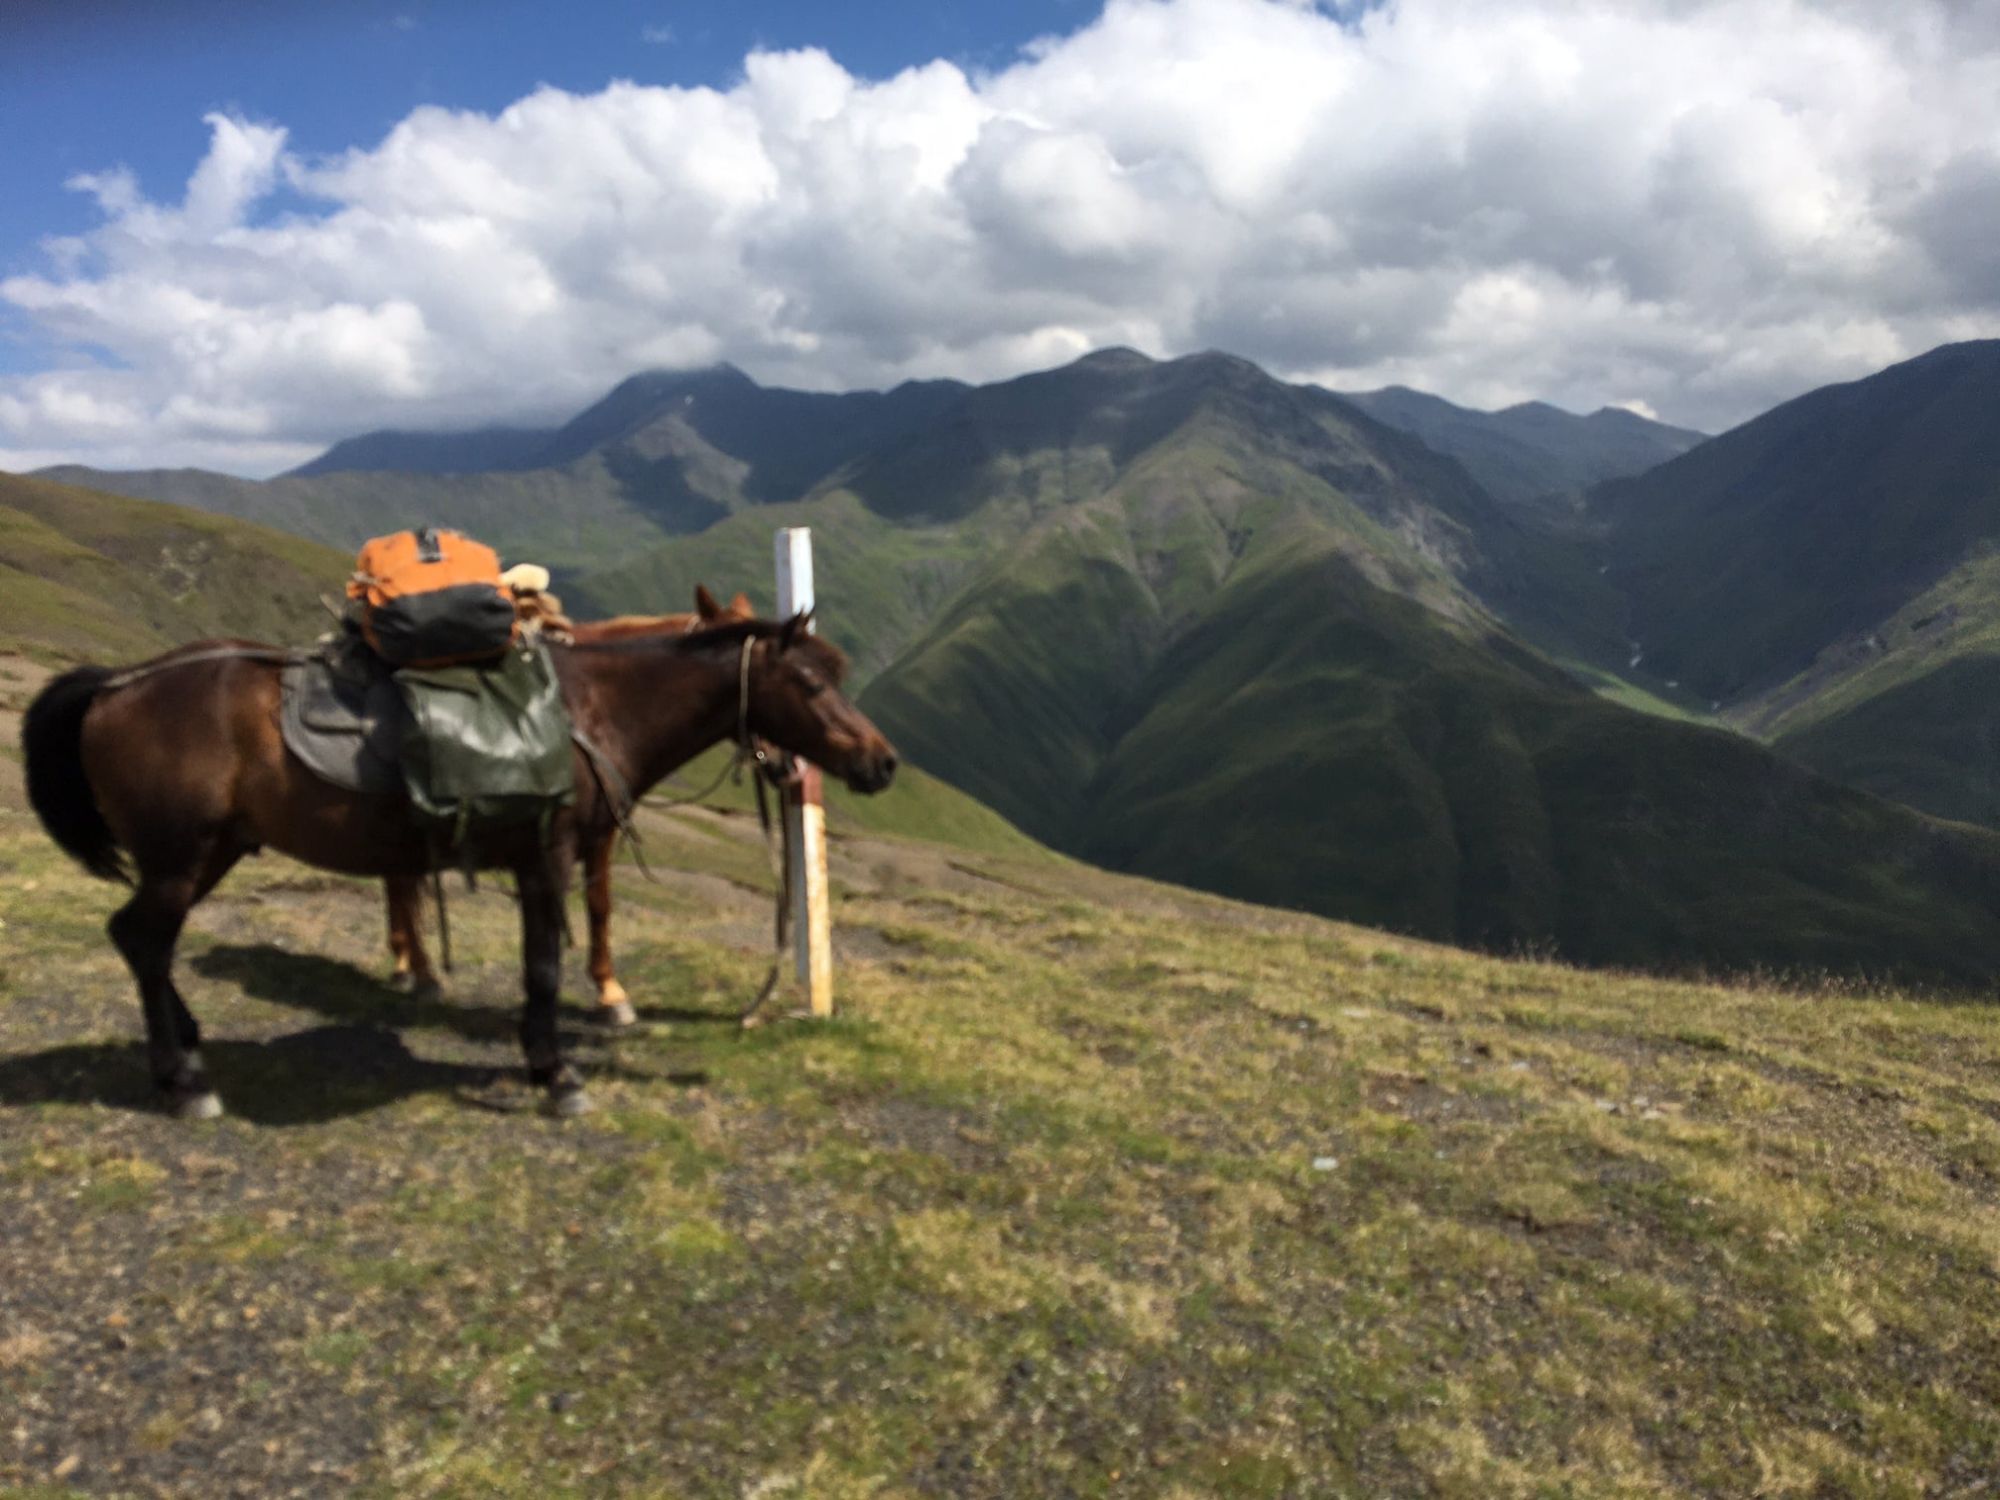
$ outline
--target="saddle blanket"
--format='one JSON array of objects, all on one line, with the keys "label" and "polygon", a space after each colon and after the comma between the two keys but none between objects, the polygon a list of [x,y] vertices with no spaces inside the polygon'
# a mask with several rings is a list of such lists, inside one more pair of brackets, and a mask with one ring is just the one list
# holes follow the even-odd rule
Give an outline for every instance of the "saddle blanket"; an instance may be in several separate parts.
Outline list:
[{"label": "saddle blanket", "polygon": [[400,795],[406,793],[400,756],[411,719],[391,669],[350,634],[330,643],[322,652],[287,665],[281,673],[281,732],[286,747],[317,776],[345,789],[371,795]]}]

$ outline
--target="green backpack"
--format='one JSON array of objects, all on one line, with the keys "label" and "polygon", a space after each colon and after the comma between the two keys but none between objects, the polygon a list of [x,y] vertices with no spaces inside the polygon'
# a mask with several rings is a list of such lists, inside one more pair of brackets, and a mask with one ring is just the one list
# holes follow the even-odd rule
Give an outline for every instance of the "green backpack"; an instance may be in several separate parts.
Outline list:
[{"label": "green backpack", "polygon": [[435,844],[469,865],[483,837],[530,822],[544,823],[575,797],[570,721],[547,644],[532,639],[507,649],[497,660],[478,664],[400,670],[394,675],[411,719],[400,754],[407,793],[421,818],[430,824]]}]

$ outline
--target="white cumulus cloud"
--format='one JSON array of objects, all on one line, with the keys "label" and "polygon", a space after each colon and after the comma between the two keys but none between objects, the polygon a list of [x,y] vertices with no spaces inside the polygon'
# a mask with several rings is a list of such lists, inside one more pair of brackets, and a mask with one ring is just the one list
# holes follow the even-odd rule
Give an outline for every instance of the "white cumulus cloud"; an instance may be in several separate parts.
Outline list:
[{"label": "white cumulus cloud", "polygon": [[0,296],[67,354],[60,368],[0,379],[0,462],[197,463],[263,473],[367,427],[456,425],[562,416],[636,368],[733,360],[764,381],[833,390],[939,375],[993,379],[1119,342],[1162,356],[1219,346],[1293,377],[1350,389],[1402,381],[1478,406],[1538,397],[1585,410],[1610,401],[1707,428],[1954,338],[2000,334],[2000,25],[1986,0],[1630,0],[1399,0],[1373,7],[1266,0],[1111,0],[1094,22],[985,75],[937,61],[882,80],[857,77],[820,50],[753,54],[730,88],[542,89],[494,115],[423,107],[375,142],[326,159],[290,151],[283,125],[210,116],[211,142],[178,203],[149,202],[115,163],[73,181],[102,211],[95,231],[50,244],[46,270],[0,282]]}]

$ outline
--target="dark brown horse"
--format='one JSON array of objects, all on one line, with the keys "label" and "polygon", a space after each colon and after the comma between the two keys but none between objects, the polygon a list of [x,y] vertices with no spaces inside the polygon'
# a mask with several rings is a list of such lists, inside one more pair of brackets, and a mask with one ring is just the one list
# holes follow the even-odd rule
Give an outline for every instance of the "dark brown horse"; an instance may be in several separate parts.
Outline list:
[{"label": "dark brown horse", "polygon": [[[585,834],[581,852],[589,929],[588,973],[597,990],[597,1018],[608,1026],[627,1026],[637,1020],[629,996],[616,976],[610,940],[613,859],[620,830],[615,826],[596,834]],[[423,998],[437,998],[443,987],[422,940],[420,919],[422,881],[415,877],[392,876],[385,880],[388,938],[393,964],[391,982]],[[585,645],[647,636],[682,635],[701,627],[749,620],[754,613],[748,596],[739,592],[727,607],[718,604],[705,588],[697,588],[695,611],[643,616],[622,616],[598,622],[562,622],[572,639]]]},{"label": "dark brown horse", "polygon": [[[315,777],[285,749],[279,730],[279,668],[269,650],[246,642],[199,642],[126,672],[85,666],[56,677],[31,703],[22,726],[30,801],[53,839],[93,873],[136,887],[108,929],[137,981],[146,1023],[151,1071],[167,1105],[182,1117],[211,1117],[222,1109],[201,1062],[199,1030],[171,979],[172,956],[187,914],[244,855],[268,846],[320,867],[363,875],[416,877],[428,867],[427,841],[402,799],[351,794]],[[705,748],[729,737],[754,735],[811,760],[862,793],[884,790],[897,767],[894,749],[840,691],[846,663],[838,650],[809,633],[802,615],[784,622],[746,620],[675,636],[648,636],[556,648],[560,685],[576,728],[599,748],[618,782],[637,795]],[[522,913],[525,1001],[520,1031],[529,1075],[561,1115],[587,1108],[582,1079],[561,1057],[557,1023],[565,891],[579,848],[615,826],[617,812],[587,756],[576,752],[576,800],[543,831],[531,828],[482,848],[482,865],[513,870]]]}]

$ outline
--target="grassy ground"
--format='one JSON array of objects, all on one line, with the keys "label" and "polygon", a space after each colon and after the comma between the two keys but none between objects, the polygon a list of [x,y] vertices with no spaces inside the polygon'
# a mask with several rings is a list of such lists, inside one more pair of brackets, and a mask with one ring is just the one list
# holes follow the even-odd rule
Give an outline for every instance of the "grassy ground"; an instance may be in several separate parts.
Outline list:
[{"label": "grassy ground", "polygon": [[455,993],[423,1006],[384,987],[375,889],[268,858],[248,863],[197,915],[180,970],[231,1118],[179,1126],[149,1110],[135,1001],[100,926],[117,895],[68,868],[22,811],[0,810],[0,1478],[24,1493],[799,1496],[1988,1494],[2000,1463],[2000,1014],[1985,1005],[1683,985],[1491,960],[1037,860],[852,836],[835,841],[841,1018],[740,1034],[729,1019],[762,973],[767,914],[751,818],[701,811],[651,817],[660,886],[624,879],[620,951],[645,1023],[613,1041],[567,1013],[601,1108],[570,1125],[543,1119],[515,1077],[515,934],[501,889],[454,901]]}]

